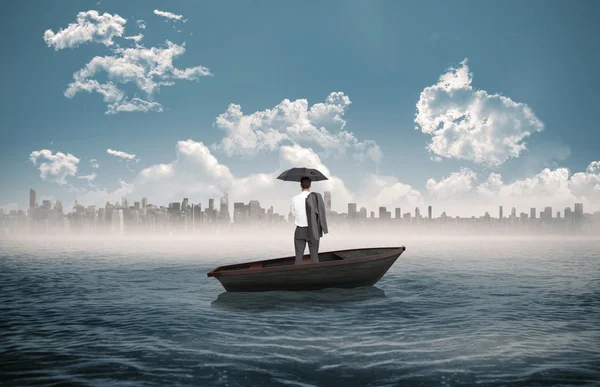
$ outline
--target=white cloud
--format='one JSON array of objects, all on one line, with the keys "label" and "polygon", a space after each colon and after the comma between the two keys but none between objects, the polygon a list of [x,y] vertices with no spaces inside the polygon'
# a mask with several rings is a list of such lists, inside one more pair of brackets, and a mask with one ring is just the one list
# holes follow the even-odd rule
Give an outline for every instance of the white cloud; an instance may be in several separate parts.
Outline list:
[{"label": "white cloud", "polygon": [[151,111],[158,112],[163,112],[163,107],[160,103],[156,102],[146,101],[136,97],[135,97],[130,100],[125,100],[108,105],[108,109],[106,114],[116,114],[120,112],[133,112],[137,111],[146,113]]},{"label": "white cloud", "polygon": [[76,178],[88,180],[88,182],[90,182],[94,181],[97,176],[95,173],[93,173],[89,175],[76,176],[78,177]]},{"label": "white cloud", "polygon": [[125,39],[130,40],[132,40],[137,44],[142,40],[144,36],[143,34],[139,33],[139,34],[131,36],[125,37]]},{"label": "white cloud", "polygon": [[461,168],[460,172],[452,172],[449,176],[442,179],[438,182],[432,178],[428,179],[426,183],[426,188],[429,194],[441,199],[444,199],[450,197],[458,197],[470,191],[476,181],[477,177],[475,172],[467,168]]},{"label": "white cloud", "polygon": [[95,173],[94,173],[87,175],[77,176],[78,180],[79,179],[87,180],[89,186],[91,187],[93,186],[92,182],[94,181],[97,176]]},{"label": "white cloud", "polygon": [[272,109],[268,109],[247,115],[242,112],[240,105],[230,104],[226,112],[216,118],[214,125],[225,131],[226,135],[218,145],[214,145],[215,149],[222,149],[229,155],[254,156],[262,151],[272,151],[277,149],[284,143],[304,145],[316,144],[322,148],[326,154],[340,155],[350,151],[357,160],[362,161],[369,159],[377,162],[381,161],[382,154],[376,142],[369,140],[360,142],[354,134],[344,129],[346,122],[343,118],[346,110],[351,103],[350,99],[341,92],[334,92],[328,96],[325,103],[318,103],[309,107],[307,99],[298,99],[294,101],[286,99]]},{"label": "white cloud", "polygon": [[463,169],[438,182],[432,179],[427,182],[427,188],[430,193],[431,200],[435,202],[436,206],[462,214],[482,215],[485,209],[495,216],[498,206],[505,206],[505,211],[514,206],[518,213],[522,212],[529,213],[529,208],[536,208],[541,209],[548,206],[553,207],[553,211],[562,211],[566,207],[573,207],[574,202],[583,202],[587,209],[598,210],[600,205],[600,164],[596,161],[589,164],[585,172],[577,172],[570,175],[569,170],[565,168],[545,168],[535,175],[508,183],[504,182],[501,175],[497,173],[490,173],[486,179],[477,184],[475,173],[467,169]]},{"label": "white cloud", "polygon": [[209,197],[218,198],[225,192],[229,193],[231,210],[234,202],[258,199],[263,206],[271,205],[287,214],[291,197],[299,191],[299,183],[286,182],[275,179],[283,170],[300,165],[317,168],[328,176],[330,180],[313,183],[313,189],[322,192],[327,189],[335,192],[335,205],[339,211],[343,210],[347,202],[354,198],[339,177],[332,176],[330,171],[313,151],[296,145],[282,147],[279,152],[280,165],[269,172],[251,174],[244,176],[235,176],[227,166],[222,164],[218,160],[202,142],[187,140],[178,142],[176,146],[176,159],[169,163],[157,164],[141,170],[131,182],[122,184],[127,189],[119,193],[103,190],[91,190],[86,195],[86,200],[98,205],[105,203],[108,197],[114,198],[123,193],[132,197],[148,196],[151,202],[162,205],[172,201],[180,201],[184,196],[196,203]]},{"label": "white cloud", "polygon": [[183,17],[184,16],[180,15],[165,11],[162,11],[155,9],[154,12],[156,15],[167,18],[167,19],[176,20],[178,21],[182,19]]},{"label": "white cloud", "polygon": [[95,80],[91,79],[83,79],[71,83],[65,91],[64,94],[67,98],[73,98],[77,93],[82,91],[90,93],[94,91],[103,96],[104,103],[112,104],[117,104],[124,100],[125,96],[123,92],[119,89],[118,89],[114,83],[109,82],[102,84]]},{"label": "white cloud", "polygon": [[543,130],[543,124],[526,104],[514,102],[510,98],[497,94],[489,94],[484,90],[475,90],[472,86],[472,77],[465,59],[458,67],[449,69],[449,71],[441,76],[437,84],[427,87],[422,91],[417,106],[417,112],[415,120],[422,132],[432,135],[432,141],[427,148],[437,156],[467,160],[491,166],[497,166],[512,158],[516,158],[528,148],[523,140],[532,134]]},{"label": "white cloud", "polygon": [[126,197],[133,192],[133,186],[129,183],[119,179],[119,187],[113,191],[109,191],[106,189],[97,189],[97,188],[85,190],[80,190],[77,192],[82,192],[77,195],[77,199],[82,203],[90,205],[104,206],[108,202],[113,203],[120,202],[122,197]]},{"label": "white cloud", "polygon": [[88,10],[90,11],[78,13],[76,23],[69,24],[66,28],[62,29],[56,33],[49,29],[44,32],[44,39],[49,47],[53,47],[57,50],[76,47],[84,43],[91,42],[95,42],[110,46],[114,44],[113,38],[122,36],[124,32],[124,27],[126,20],[118,15],[113,15],[106,13],[100,15],[98,11],[94,10]]},{"label": "white cloud", "polygon": [[136,22],[136,26],[141,29],[146,29],[146,25],[144,21],[145,20],[137,20]]},{"label": "white cloud", "polygon": [[125,160],[131,160],[135,159],[136,155],[134,154],[130,154],[126,152],[109,149],[107,149],[107,153],[114,156],[118,157]]},{"label": "white cloud", "polygon": [[[155,47],[147,48],[140,46],[133,48],[116,48],[114,56],[95,57],[80,70],[74,73],[74,79],[63,94],[68,98],[72,98],[78,93],[83,91],[88,92],[94,91],[102,95],[105,103],[107,103],[107,114],[115,114],[119,112],[148,111],[162,112],[163,108],[160,103],[151,101],[155,93],[159,91],[161,86],[173,86],[176,79],[193,80],[197,81],[200,77],[212,75],[209,69],[203,66],[199,66],[183,69],[174,68],[173,60],[185,53],[185,45],[178,45],[167,40],[165,47],[159,48]],[[128,99],[123,91],[117,87],[117,84],[133,84],[144,93],[150,101],[135,97]],[[94,78],[100,73],[105,73],[108,79],[107,83],[100,83]]]},{"label": "white cloud", "polygon": [[362,188],[359,193],[357,203],[359,207],[365,206],[370,211],[374,211],[378,214],[378,206],[387,206],[387,210],[393,212],[392,208],[400,207],[401,208],[410,208],[423,204],[423,198],[420,192],[409,185],[400,182],[396,177],[374,174],[370,174],[365,181]]},{"label": "white cloud", "polygon": [[95,169],[98,169],[99,167],[98,161],[95,159],[90,159],[89,162],[91,167]]},{"label": "white cloud", "polygon": [[39,151],[35,151],[30,154],[30,159],[34,165],[38,166],[40,171],[40,176],[43,180],[57,183],[63,185],[67,183],[66,178],[69,176],[75,176],[78,170],[77,164],[81,161],[76,157],[70,154],[65,154],[61,152],[57,152],[54,155],[51,150],[44,149]]}]

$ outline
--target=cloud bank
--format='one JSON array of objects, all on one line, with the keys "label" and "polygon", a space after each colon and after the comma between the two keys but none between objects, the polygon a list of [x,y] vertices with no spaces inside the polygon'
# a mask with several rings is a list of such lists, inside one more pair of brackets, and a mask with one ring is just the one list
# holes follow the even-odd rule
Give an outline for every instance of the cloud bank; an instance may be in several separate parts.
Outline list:
[{"label": "cloud bank", "polygon": [[212,149],[221,149],[231,156],[253,157],[262,152],[276,151],[283,144],[295,144],[320,147],[327,155],[339,155],[349,153],[358,161],[364,161],[371,160],[377,163],[382,160],[382,153],[377,143],[371,140],[359,141],[353,133],[345,130],[346,121],[342,118],[352,101],[342,92],[333,92],[326,99],[324,103],[317,103],[309,107],[308,101],[304,98],[293,101],[286,99],[273,108],[246,115],[242,112],[240,105],[230,104],[226,112],[219,115],[214,122],[214,126],[224,131],[225,135],[219,144],[214,144]]},{"label": "cloud bank", "polygon": [[[197,81],[202,77],[213,76],[208,68],[200,65],[186,68],[176,68],[172,61],[185,53],[185,42],[177,45],[166,39],[164,46],[146,48],[140,44],[144,34],[124,36],[126,20],[119,16],[106,13],[101,15],[95,10],[78,13],[76,24],[75,22],[56,33],[48,29],[43,36],[49,47],[53,47],[57,50],[76,47],[87,42],[101,43],[107,46],[116,46],[110,55],[94,57],[81,69],[73,74],[73,79],[64,92],[64,97],[71,98],[82,92],[100,94],[106,104],[106,114],[117,114],[123,112],[163,112],[164,108],[161,103],[154,100],[161,87],[170,87],[180,80]],[[134,85],[143,95],[128,96],[124,89],[126,85]],[[135,47],[120,47],[113,42],[115,38],[121,38],[125,41],[135,42]],[[156,10],[157,15],[177,20],[183,16]],[[136,26],[141,29],[146,29],[146,24],[141,20],[136,20]]]},{"label": "cloud bank", "polygon": [[543,124],[526,104],[515,102],[509,98],[498,94],[490,94],[484,90],[477,90],[472,87],[472,77],[465,58],[458,67],[449,69],[447,73],[440,76],[438,83],[425,88],[420,94],[415,121],[422,132],[432,136],[431,142],[426,148],[439,158],[450,158],[470,161],[489,166],[499,166],[511,158],[516,158],[527,149],[524,139],[535,133],[543,130]]},{"label": "cloud bank", "polygon": [[54,154],[51,150],[43,149],[44,150],[35,151],[30,154],[30,161],[39,168],[41,180],[53,182],[63,185],[67,183],[66,179],[69,176],[75,176],[78,170],[79,159],[71,154],[65,154],[61,152],[57,152]]},{"label": "cloud bank", "polygon": [[100,15],[98,11],[94,10],[90,10],[86,12],[79,12],[77,16],[77,21],[60,30],[56,33],[49,29],[44,32],[44,39],[49,47],[54,47],[55,50],[61,50],[67,48],[74,48],[84,43],[93,42],[104,44],[106,46],[112,46],[114,43],[113,38],[122,36],[124,32],[125,19],[116,14],[114,15],[107,13]]}]

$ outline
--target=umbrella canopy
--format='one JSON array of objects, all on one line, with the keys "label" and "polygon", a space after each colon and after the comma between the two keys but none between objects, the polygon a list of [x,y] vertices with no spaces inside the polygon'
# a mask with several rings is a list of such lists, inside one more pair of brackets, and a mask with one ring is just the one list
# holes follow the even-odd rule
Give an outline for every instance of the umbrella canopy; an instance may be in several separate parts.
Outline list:
[{"label": "umbrella canopy", "polygon": [[309,177],[312,181],[316,181],[327,180],[329,179],[319,171],[315,169],[307,168],[304,167],[300,168],[292,168],[283,172],[282,174],[277,177],[277,179],[287,181],[291,181],[300,182],[302,177]]}]

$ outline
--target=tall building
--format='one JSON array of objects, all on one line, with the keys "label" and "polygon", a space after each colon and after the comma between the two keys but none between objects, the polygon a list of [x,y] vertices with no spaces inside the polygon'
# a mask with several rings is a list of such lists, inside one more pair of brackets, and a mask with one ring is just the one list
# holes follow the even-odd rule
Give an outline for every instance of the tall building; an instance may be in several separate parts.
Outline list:
[{"label": "tall building", "polygon": [[357,218],[357,204],[355,203],[348,203],[348,218],[353,220]]},{"label": "tall building", "polygon": [[380,206],[379,209],[379,217],[380,219],[384,219],[386,216],[386,207],[384,206]]},{"label": "tall building", "polygon": [[325,191],[324,194],[324,198],[326,210],[326,213],[330,213],[331,211],[331,192],[329,191]]},{"label": "tall building", "polygon": [[243,224],[247,217],[247,206],[242,202],[234,202],[234,223],[237,224]]},{"label": "tall building", "polygon": [[359,218],[362,219],[366,219],[367,217],[367,209],[365,207],[361,207],[360,211],[359,212]]},{"label": "tall building", "polygon": [[229,207],[228,200],[228,194],[229,193],[225,192],[223,197],[220,200],[220,211],[219,213],[221,220],[228,222],[230,221]]},{"label": "tall building", "polygon": [[55,203],[55,210],[60,214],[62,214],[63,210],[62,202],[61,201],[57,199]]},{"label": "tall building", "polygon": [[566,207],[564,210],[564,218],[567,220],[572,220],[573,218],[573,216],[572,211],[570,207]]},{"label": "tall building", "polygon": [[36,208],[36,191],[35,191],[32,189],[30,189],[30,198],[29,203],[30,201],[29,208]]},{"label": "tall building", "polygon": [[145,197],[143,197],[142,200],[142,209],[145,209],[147,207],[148,203],[148,199]]},{"label": "tall building", "polygon": [[138,201],[134,202],[134,210],[138,211],[139,210],[141,209],[140,202],[136,202]]},{"label": "tall building", "polygon": [[530,208],[530,219],[536,219],[536,208]]},{"label": "tall building", "polygon": [[432,217],[432,206],[428,206],[428,217],[431,221]]},{"label": "tall building", "polygon": [[127,209],[128,207],[128,202],[126,198],[124,197],[123,196],[121,202],[121,206],[123,209]]},{"label": "tall building", "polygon": [[420,218],[420,210],[417,206],[415,209],[415,218]]},{"label": "tall building", "polygon": [[499,219],[503,219],[503,206],[499,206]]},{"label": "tall building", "polygon": [[583,220],[583,203],[575,203],[574,208],[573,218],[574,222],[582,222]]},{"label": "tall building", "polygon": [[202,224],[202,218],[203,220],[202,213],[201,203],[197,203],[199,204],[193,205],[193,226],[195,226],[197,224]]},{"label": "tall building", "polygon": [[541,213],[540,214],[540,220],[550,221],[552,218],[552,207],[545,207],[544,211]]},{"label": "tall building", "polygon": [[181,209],[184,211],[186,211],[188,207],[189,202],[188,198],[183,198],[182,204],[181,205]]},{"label": "tall building", "polygon": [[401,219],[401,208],[395,208],[395,218],[397,219]]},{"label": "tall building", "polygon": [[517,218],[516,217],[516,209],[517,208],[513,207],[512,206],[511,213],[510,217],[513,219]]},{"label": "tall building", "polygon": [[249,207],[249,216],[250,222],[254,224],[259,222],[261,213],[261,208],[258,200],[251,200],[248,205]]}]

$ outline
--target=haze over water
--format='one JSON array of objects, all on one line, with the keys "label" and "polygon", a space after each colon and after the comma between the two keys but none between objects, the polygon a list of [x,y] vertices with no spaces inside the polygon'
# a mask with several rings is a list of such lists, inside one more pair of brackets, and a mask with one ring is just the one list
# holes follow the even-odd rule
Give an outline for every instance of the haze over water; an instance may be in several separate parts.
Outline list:
[{"label": "haze over water", "polygon": [[75,385],[217,385],[240,386],[281,385],[314,386],[336,385],[379,386],[404,384],[443,385],[593,385],[600,377],[600,238],[436,238],[391,236],[342,238],[332,234],[321,240],[321,251],[358,247],[406,245],[406,251],[376,286],[371,288],[300,293],[277,292],[248,295],[225,293],[219,282],[205,274],[218,265],[293,255],[292,238],[273,236],[231,238],[225,236],[140,238],[52,238],[0,240],[0,374],[4,385],[52,385],[64,383]]}]

